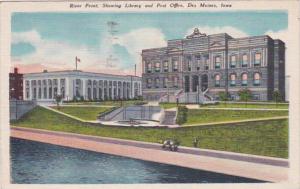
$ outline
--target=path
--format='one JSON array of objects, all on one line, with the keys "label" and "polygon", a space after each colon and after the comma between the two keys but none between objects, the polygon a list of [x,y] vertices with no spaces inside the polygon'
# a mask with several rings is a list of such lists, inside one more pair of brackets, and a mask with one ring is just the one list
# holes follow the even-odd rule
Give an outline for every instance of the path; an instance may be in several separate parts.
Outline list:
[{"label": "path", "polygon": [[34,129],[17,127],[12,127],[11,132],[12,137],[42,142],[69,147],[117,155],[149,161],[174,165],[190,168],[197,169],[232,175],[256,179],[273,182],[278,182],[287,180],[288,170],[288,160],[284,159],[236,153],[212,150],[205,150],[186,147],[180,147],[179,152],[174,152],[162,150],[160,144],[134,141],[110,138],[92,136],[59,132]]}]

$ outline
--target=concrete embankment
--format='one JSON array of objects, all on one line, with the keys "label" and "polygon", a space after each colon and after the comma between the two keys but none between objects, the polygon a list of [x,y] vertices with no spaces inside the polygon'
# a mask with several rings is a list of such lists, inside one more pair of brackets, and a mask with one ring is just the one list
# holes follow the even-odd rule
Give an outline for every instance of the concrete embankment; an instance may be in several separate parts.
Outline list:
[{"label": "concrete embankment", "polygon": [[191,168],[238,176],[273,182],[279,182],[287,180],[288,170],[288,161],[284,159],[235,153],[210,150],[206,150],[184,147],[180,147],[179,152],[173,152],[162,150],[160,144],[109,138],[84,135],[60,132],[16,127],[12,127],[11,132],[11,136],[13,137],[58,145],[75,148],[110,154],[117,155],[149,161],[174,165]]}]

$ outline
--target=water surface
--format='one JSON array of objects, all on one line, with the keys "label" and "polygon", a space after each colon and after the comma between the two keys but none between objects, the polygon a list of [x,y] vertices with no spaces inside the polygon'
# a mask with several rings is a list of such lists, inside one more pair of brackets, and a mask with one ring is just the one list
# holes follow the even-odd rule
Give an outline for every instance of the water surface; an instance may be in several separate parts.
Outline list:
[{"label": "water surface", "polygon": [[242,183],[263,182],[257,180],[221,174],[205,171],[169,165],[139,160],[118,156],[59,146],[15,138],[11,138],[11,169],[12,183],[25,184],[40,184],[44,183],[51,184],[65,184],[69,183],[76,184],[116,184],[121,183],[125,184],[138,183]]}]

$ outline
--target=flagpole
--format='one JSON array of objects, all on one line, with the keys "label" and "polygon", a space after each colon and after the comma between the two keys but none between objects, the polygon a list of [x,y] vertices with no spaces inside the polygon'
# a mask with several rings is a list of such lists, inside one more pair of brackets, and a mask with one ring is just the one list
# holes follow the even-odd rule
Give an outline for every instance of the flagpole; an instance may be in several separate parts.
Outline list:
[{"label": "flagpole", "polygon": [[77,72],[77,55],[75,58],[76,70]]}]

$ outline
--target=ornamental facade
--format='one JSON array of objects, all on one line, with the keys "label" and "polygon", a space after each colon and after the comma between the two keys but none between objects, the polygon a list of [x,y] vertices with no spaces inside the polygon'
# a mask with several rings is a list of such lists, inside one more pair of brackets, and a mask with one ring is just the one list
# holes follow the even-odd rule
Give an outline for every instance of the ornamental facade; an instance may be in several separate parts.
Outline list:
[{"label": "ornamental facade", "polygon": [[206,98],[214,99],[218,100],[220,91],[228,92],[232,100],[239,100],[238,91],[242,89],[249,89],[252,93],[252,100],[272,100],[273,92],[277,89],[284,98],[285,92],[285,46],[284,42],[278,39],[273,39],[267,35],[242,38],[234,38],[226,33],[207,35],[199,32],[197,27],[192,34],[183,39],[169,40],[166,47],[149,49],[142,50],[143,70],[142,78],[143,98],[149,100],[160,100],[166,96],[174,100],[175,95],[177,99],[179,94],[184,97],[182,101],[189,102],[196,102],[200,94]]}]

